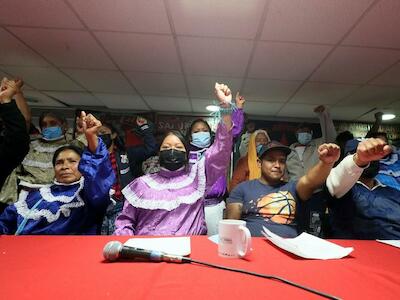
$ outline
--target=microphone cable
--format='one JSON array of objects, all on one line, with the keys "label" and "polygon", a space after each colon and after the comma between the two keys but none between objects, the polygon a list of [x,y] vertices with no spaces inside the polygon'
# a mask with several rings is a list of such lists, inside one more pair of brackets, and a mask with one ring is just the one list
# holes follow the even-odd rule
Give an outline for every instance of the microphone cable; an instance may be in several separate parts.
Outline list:
[{"label": "microphone cable", "polygon": [[278,276],[264,274],[248,271],[241,269],[232,268],[220,265],[205,262],[186,257],[182,257],[182,262],[193,263],[210,267],[223,270],[235,272],[250,275],[267,279],[271,279],[302,289],[314,294],[330,299],[337,300],[342,299],[335,296],[304,286],[283,278]]},{"label": "microphone cable", "polygon": [[154,262],[183,263],[190,263],[207,266],[218,269],[240,273],[268,279],[272,279],[307,291],[326,298],[336,300],[340,298],[334,296],[296,283],[280,277],[272,275],[253,272],[241,269],[232,268],[224,266],[201,261],[184,256],[168,254],[160,251],[152,251],[134,247],[124,246],[120,241],[110,241],[105,246],[103,250],[103,255],[106,260],[112,262],[114,261],[127,259],[132,260],[138,259],[143,260],[148,260]]}]

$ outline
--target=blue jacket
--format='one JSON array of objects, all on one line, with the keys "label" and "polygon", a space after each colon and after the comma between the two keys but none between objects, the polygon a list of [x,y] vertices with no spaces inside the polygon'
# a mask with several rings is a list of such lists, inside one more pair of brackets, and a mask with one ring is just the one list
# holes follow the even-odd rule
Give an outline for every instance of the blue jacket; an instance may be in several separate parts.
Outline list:
[{"label": "blue jacket", "polygon": [[348,193],[339,199],[330,199],[328,203],[330,211],[330,216],[333,238],[354,239],[400,239],[400,191],[380,183],[370,190],[362,182],[357,182]]}]

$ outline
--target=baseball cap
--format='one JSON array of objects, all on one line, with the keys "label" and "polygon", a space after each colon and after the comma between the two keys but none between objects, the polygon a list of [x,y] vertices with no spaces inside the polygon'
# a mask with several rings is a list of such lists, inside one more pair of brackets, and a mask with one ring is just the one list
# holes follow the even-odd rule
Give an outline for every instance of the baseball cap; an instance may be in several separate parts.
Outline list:
[{"label": "baseball cap", "polygon": [[291,152],[291,149],[288,147],[276,141],[271,141],[265,145],[264,144],[258,154],[258,157],[261,158],[268,152],[272,150],[279,150],[283,152],[287,155]]}]

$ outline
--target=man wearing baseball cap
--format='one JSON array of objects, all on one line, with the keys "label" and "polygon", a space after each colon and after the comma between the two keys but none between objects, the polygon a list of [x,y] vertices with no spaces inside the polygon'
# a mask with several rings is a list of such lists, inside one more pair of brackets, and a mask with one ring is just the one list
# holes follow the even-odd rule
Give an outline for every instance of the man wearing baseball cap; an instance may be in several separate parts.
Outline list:
[{"label": "man wearing baseball cap", "polygon": [[334,164],[338,159],[340,155],[340,147],[334,144],[323,144],[318,147],[319,162],[298,180],[286,182],[283,179],[286,167],[286,159],[291,149],[275,141],[272,141],[263,146],[258,155],[258,163],[261,170],[261,177],[256,179],[243,182],[232,190],[227,201],[227,218],[232,219],[240,219],[245,220],[250,231],[253,236],[261,236],[261,231],[263,226],[267,227],[271,231],[283,237],[295,237],[298,233],[296,223],[296,208],[299,202],[308,200],[312,194],[314,190],[322,186],[329,174]]},{"label": "man wearing baseball cap", "polygon": [[349,154],[333,169],[327,179],[326,184],[329,192],[334,198],[328,201],[330,224],[333,238],[358,239],[400,239],[400,191],[396,189],[381,183],[376,177],[379,170],[379,160],[391,153],[391,148],[383,139],[377,138],[371,138],[363,140],[351,140],[346,143],[345,149],[345,153]]}]

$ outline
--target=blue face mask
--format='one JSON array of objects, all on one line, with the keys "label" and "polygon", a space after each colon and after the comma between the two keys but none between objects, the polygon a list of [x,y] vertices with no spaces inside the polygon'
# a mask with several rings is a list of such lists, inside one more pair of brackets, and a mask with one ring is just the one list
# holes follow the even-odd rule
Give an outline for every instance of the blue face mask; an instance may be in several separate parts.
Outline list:
[{"label": "blue face mask", "polygon": [[263,144],[259,144],[256,146],[256,150],[257,154],[259,154],[263,146]]},{"label": "blue face mask", "polygon": [[299,132],[301,133],[297,133],[297,139],[299,143],[303,145],[307,145],[312,139],[312,134],[307,132]]},{"label": "blue face mask", "polygon": [[191,144],[199,148],[206,148],[210,146],[211,142],[211,137],[210,132],[197,132],[192,134],[192,139]]},{"label": "blue face mask", "polygon": [[42,132],[42,138],[47,141],[51,141],[60,139],[62,136],[62,130],[60,126],[55,126],[53,127],[48,127],[43,129]]}]

